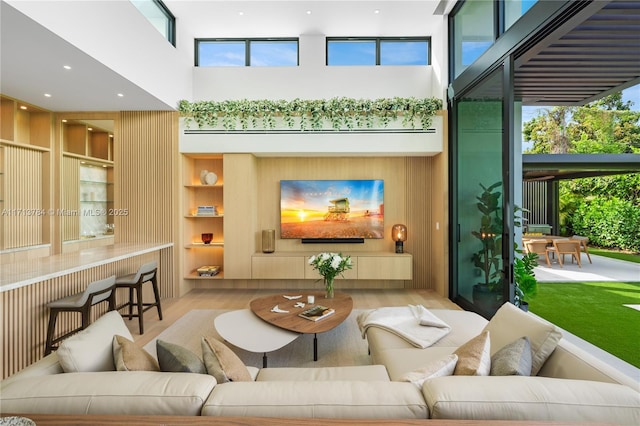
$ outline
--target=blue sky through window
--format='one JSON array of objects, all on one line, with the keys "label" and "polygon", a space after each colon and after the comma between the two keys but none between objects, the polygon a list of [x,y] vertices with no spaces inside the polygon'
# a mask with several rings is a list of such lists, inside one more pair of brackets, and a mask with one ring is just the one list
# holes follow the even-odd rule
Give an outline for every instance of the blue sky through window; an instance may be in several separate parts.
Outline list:
[{"label": "blue sky through window", "polygon": [[380,46],[380,65],[428,65],[428,45],[427,41],[381,41]]},{"label": "blue sky through window", "polygon": [[198,64],[200,66],[245,66],[245,41],[232,41],[218,42],[200,42],[198,45],[198,53],[199,57]]},{"label": "blue sky through window", "polygon": [[375,65],[376,57],[376,44],[374,40],[367,40],[341,41],[335,40],[328,42],[327,61],[328,65]]},{"label": "blue sky through window", "polygon": [[296,41],[252,41],[250,47],[251,51],[250,66],[298,66],[298,47]]}]

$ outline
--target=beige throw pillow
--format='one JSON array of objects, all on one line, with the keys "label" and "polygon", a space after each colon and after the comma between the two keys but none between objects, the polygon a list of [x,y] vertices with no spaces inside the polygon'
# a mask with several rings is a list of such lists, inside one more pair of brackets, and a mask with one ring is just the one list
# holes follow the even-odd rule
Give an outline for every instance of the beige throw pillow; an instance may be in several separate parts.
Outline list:
[{"label": "beige throw pillow", "polygon": [[505,376],[510,375],[529,376],[531,372],[531,349],[529,339],[525,336],[507,345],[496,352],[491,358],[491,368],[490,375],[495,376]]},{"label": "beige throw pillow", "polygon": [[117,371],[159,371],[159,366],[157,361],[147,352],[142,348],[138,347],[134,342],[120,335],[116,335],[113,339],[113,353],[114,363]]},{"label": "beige throw pillow", "polygon": [[473,338],[458,348],[454,353],[458,358],[454,372],[454,375],[488,376],[490,372],[490,365],[491,361],[490,354],[490,340],[488,331],[484,331],[479,335]]},{"label": "beige throw pillow", "polygon": [[449,376],[453,375],[458,359],[458,355],[452,354],[431,363],[427,366],[405,374],[400,380],[413,383],[421,390],[424,382],[428,379],[438,377]]},{"label": "beige throw pillow", "polygon": [[216,379],[218,383],[225,383],[231,381],[253,381],[247,368],[240,358],[223,343],[212,337],[203,337],[201,341],[204,363],[206,367],[208,374],[213,375]]},{"label": "beige throw pillow", "polygon": [[531,375],[536,375],[542,367],[544,363],[554,350],[562,336],[562,334],[556,326],[520,309],[512,304],[507,302],[499,309],[483,330],[490,331],[491,340],[492,356],[500,349],[517,339],[523,336],[527,336],[530,342],[532,354],[532,366]]}]

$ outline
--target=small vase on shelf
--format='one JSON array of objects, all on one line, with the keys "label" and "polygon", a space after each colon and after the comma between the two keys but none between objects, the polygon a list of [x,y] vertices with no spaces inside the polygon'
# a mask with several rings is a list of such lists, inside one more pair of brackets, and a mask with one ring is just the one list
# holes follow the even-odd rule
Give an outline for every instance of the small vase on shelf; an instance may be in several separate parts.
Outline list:
[{"label": "small vase on shelf", "polygon": [[332,278],[325,278],[324,280],[326,293],[325,294],[325,298],[330,299],[334,298],[334,288],[333,283],[334,279]]}]

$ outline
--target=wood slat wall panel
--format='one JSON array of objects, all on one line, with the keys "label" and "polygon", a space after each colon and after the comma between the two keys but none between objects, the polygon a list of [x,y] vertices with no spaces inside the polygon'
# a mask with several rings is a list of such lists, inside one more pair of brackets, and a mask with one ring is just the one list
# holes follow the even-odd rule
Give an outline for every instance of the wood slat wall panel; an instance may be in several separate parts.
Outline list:
[{"label": "wood slat wall panel", "polygon": [[405,282],[405,288],[424,289],[433,289],[432,269],[431,236],[430,231],[431,227],[432,197],[432,185],[430,181],[431,171],[431,157],[408,157],[405,162],[406,180],[405,186],[407,194],[406,199],[407,225],[407,240],[404,244],[405,251],[413,255],[413,280]]},{"label": "wood slat wall panel", "polygon": [[[49,313],[47,303],[62,297],[83,291],[90,282],[114,275],[119,276],[135,272],[141,264],[154,260],[166,265],[172,254],[172,250],[165,249],[158,252],[150,253],[111,263],[9,291],[0,293],[3,310],[2,311],[1,363],[3,379],[43,357]],[[73,313],[61,313],[57,321],[56,332],[61,334],[80,325],[80,315]],[[92,312],[92,322],[107,311],[106,303],[93,307]],[[167,281],[172,281],[166,270],[160,269],[158,273],[159,284],[164,287]],[[124,303],[128,298],[128,292],[120,291],[117,295],[117,304]],[[145,287],[145,301],[151,296],[150,289]],[[149,311],[146,315],[153,316],[156,311]]]},{"label": "wood slat wall panel", "polygon": [[64,190],[61,194],[61,211],[71,213],[68,215],[60,213],[62,241],[80,240],[80,218],[70,214],[74,212],[80,212],[80,198],[79,194],[80,174],[80,159],[66,156],[62,158],[62,182]]},{"label": "wood slat wall panel", "polygon": [[[115,189],[115,208],[126,210],[128,214],[114,217],[116,242],[177,242],[179,222],[178,217],[179,204],[176,196],[179,183],[178,172],[178,113],[161,111],[125,111],[120,114],[118,138],[115,148],[114,175]],[[160,266],[163,270],[165,278],[161,284],[160,292],[162,297],[173,297],[177,293],[173,283],[178,282],[177,278],[178,268],[174,268],[175,261],[172,248],[166,258],[162,260]]]},{"label": "wood slat wall panel", "polygon": [[[5,146],[5,159],[4,182],[5,187],[4,202],[4,208],[9,213],[3,215],[3,248],[7,249],[42,244],[43,240],[43,218],[48,217],[44,214],[43,193],[43,152],[11,146]],[[30,232],[23,232],[26,228]]]}]

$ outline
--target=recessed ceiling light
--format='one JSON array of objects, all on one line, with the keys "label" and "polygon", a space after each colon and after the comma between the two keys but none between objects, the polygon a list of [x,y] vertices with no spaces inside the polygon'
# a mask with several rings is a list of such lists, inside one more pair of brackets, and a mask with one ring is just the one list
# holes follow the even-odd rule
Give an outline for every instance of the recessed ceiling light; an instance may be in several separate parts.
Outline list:
[{"label": "recessed ceiling light", "polygon": [[103,168],[107,168],[107,165],[102,165]]},{"label": "recessed ceiling light", "polygon": [[93,131],[93,128],[92,127],[88,127],[88,131]]},{"label": "recessed ceiling light", "polygon": [[375,14],[379,14],[380,12],[381,11],[377,9],[372,12]]},{"label": "recessed ceiling light", "polygon": [[63,119],[62,122],[65,123],[67,122],[67,119]]},{"label": "recessed ceiling light", "polygon": [[311,15],[312,13],[312,11],[311,10],[307,10],[306,13],[306,14]]},{"label": "recessed ceiling light", "polygon": [[64,65],[63,68],[67,70],[71,70],[71,66],[67,65]]},{"label": "recessed ceiling light", "polygon": [[45,93],[44,96],[46,97],[50,97],[48,98],[52,97],[52,95],[48,93]]},{"label": "recessed ceiling light", "polygon": [[117,96],[119,97],[123,97],[125,96],[121,93],[118,93]]},{"label": "recessed ceiling light", "polygon": [[240,11],[239,10],[238,15],[243,16],[244,14],[244,12]]},{"label": "recessed ceiling light", "polygon": [[26,110],[27,108],[27,107],[23,105],[19,107],[21,108],[19,109]]}]

